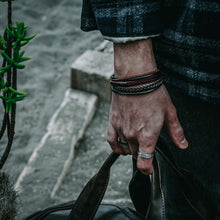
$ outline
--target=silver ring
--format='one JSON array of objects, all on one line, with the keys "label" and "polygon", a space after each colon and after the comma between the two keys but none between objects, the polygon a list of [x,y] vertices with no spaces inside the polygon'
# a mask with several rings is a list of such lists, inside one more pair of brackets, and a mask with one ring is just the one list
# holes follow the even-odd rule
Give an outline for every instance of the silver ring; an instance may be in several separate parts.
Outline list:
[{"label": "silver ring", "polygon": [[119,136],[117,140],[119,144],[128,146],[128,142],[124,141],[121,140]]},{"label": "silver ring", "polygon": [[138,152],[138,156],[142,158],[149,159],[150,159],[154,157],[154,153],[149,154],[145,154],[140,152]]}]

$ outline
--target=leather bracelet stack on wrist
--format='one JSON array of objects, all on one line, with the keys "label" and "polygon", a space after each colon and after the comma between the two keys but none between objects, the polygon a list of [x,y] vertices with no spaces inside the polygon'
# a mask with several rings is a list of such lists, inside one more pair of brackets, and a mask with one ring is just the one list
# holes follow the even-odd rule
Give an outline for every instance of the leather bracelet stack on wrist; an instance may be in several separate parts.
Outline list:
[{"label": "leather bracelet stack on wrist", "polygon": [[163,83],[164,78],[160,70],[157,70],[152,72],[136,76],[132,76],[123,78],[118,78],[114,75],[112,75],[110,81],[112,89],[112,91],[118,94],[123,95],[135,95],[146,94],[154,91],[158,89]]}]

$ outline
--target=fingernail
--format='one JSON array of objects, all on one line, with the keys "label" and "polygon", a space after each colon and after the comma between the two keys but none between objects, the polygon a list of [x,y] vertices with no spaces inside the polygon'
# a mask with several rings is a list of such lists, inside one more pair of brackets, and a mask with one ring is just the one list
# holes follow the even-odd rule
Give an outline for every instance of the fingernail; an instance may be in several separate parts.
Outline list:
[{"label": "fingernail", "polygon": [[187,148],[188,146],[188,144],[186,138],[184,138],[181,142],[180,140],[180,144],[183,148]]},{"label": "fingernail", "polygon": [[180,144],[184,144],[186,140],[186,138],[184,138],[180,143]]}]

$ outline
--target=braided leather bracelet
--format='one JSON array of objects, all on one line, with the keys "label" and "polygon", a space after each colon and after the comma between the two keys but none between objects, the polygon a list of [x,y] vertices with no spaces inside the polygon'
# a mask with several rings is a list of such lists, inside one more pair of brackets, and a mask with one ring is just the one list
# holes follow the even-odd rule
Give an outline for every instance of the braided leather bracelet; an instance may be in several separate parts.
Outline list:
[{"label": "braided leather bracelet", "polygon": [[112,87],[112,91],[118,94],[125,95],[133,95],[146,94],[154,91],[158,89],[163,83],[164,78],[163,77],[162,73],[158,70],[151,73],[143,74],[138,76],[134,76],[123,78],[118,78],[114,75],[112,75],[110,82]]},{"label": "braided leather bracelet", "polygon": [[124,86],[114,86],[115,91],[116,90],[128,92],[135,92],[142,91],[147,89],[151,89],[160,85],[163,83],[163,79],[159,79],[155,81],[150,83],[141,84],[133,86],[126,87]]}]

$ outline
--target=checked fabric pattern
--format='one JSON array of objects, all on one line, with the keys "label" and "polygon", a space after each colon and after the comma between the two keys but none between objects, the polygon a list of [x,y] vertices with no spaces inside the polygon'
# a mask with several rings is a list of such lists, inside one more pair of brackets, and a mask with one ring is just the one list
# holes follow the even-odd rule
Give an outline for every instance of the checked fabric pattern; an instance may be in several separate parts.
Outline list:
[{"label": "checked fabric pattern", "polygon": [[81,22],[81,30],[86,31],[99,30],[105,39],[115,42],[124,42],[131,40],[145,39],[150,36],[153,36],[154,51],[158,67],[165,76],[165,81],[186,94],[213,103],[220,104],[220,33],[219,29],[220,15],[220,4],[219,0],[127,0],[83,0],[83,4]]}]

